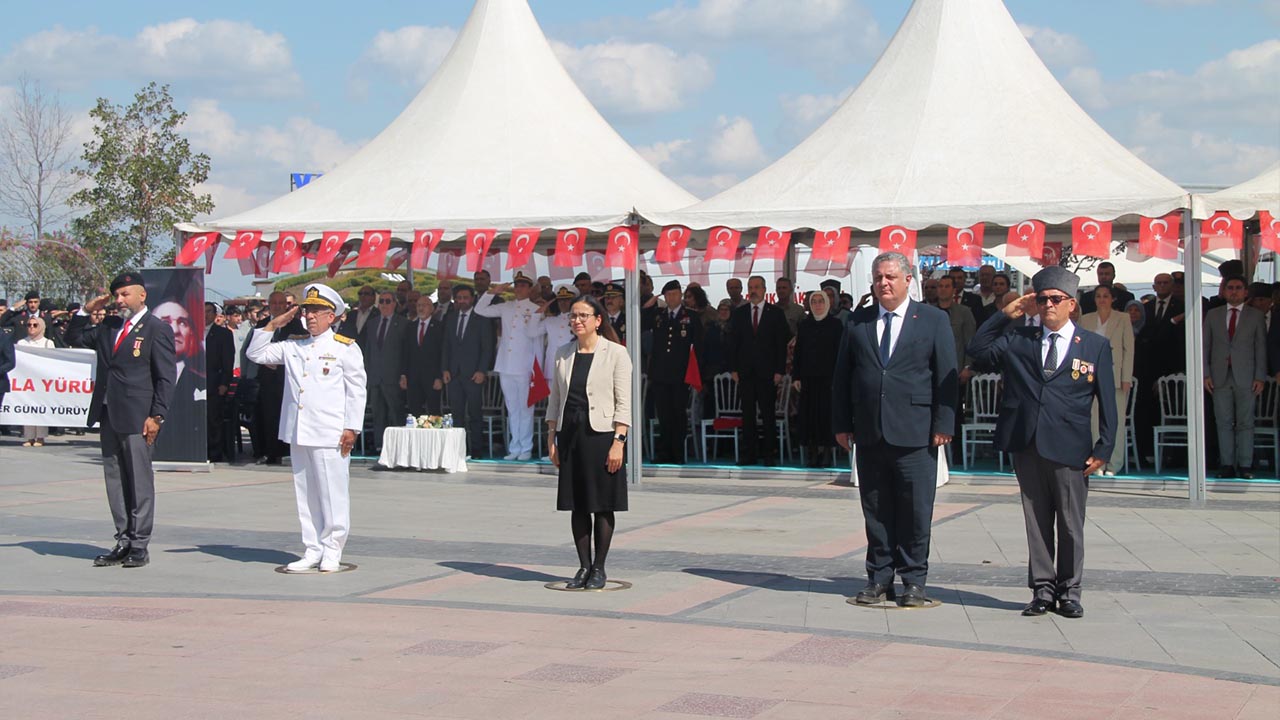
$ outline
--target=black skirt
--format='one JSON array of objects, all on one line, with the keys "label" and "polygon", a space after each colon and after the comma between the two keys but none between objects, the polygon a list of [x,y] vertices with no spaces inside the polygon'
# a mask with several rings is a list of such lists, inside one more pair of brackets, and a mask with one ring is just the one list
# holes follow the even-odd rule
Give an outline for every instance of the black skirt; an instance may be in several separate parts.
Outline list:
[{"label": "black skirt", "polygon": [[608,454],[613,442],[613,431],[599,432],[592,429],[586,413],[580,411],[566,414],[556,436],[557,450],[560,462],[557,504],[557,510],[587,512],[619,512],[628,510],[628,501],[624,462],[617,472],[609,473],[606,466]]}]

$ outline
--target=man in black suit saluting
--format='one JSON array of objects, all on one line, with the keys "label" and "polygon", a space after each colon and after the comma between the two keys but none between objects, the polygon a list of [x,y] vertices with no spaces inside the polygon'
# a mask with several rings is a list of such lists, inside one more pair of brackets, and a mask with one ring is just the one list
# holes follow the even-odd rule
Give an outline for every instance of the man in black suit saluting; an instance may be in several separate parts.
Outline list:
[{"label": "man in black suit saluting", "polygon": [[[764,465],[776,465],[777,438],[776,421],[777,391],[785,372],[787,347],[791,334],[784,312],[776,306],[765,302],[767,287],[764,277],[756,275],[748,278],[748,297],[746,302],[734,309],[730,319],[731,339],[730,365],[733,379],[738,385],[743,416],[744,455],[739,465],[754,465],[757,461],[757,447]],[[757,421],[763,431],[761,440],[757,440]]]},{"label": "man in black suit saluting", "polygon": [[[1117,420],[1117,405],[1103,396],[1114,388],[1111,347],[1107,338],[1079,328],[1069,319],[1075,304],[1078,277],[1059,266],[1051,266],[1033,276],[1034,292],[1012,302],[982,325],[969,346],[968,353],[986,366],[1000,368],[1004,393],[996,429],[996,446],[1014,455],[1014,467],[1021,493],[1029,550],[1028,580],[1034,596],[1022,615],[1039,616],[1053,609],[1066,618],[1079,618],[1085,613],[1080,603],[1084,545],[1083,537],[1087,476],[1101,468],[1112,453]],[[1041,327],[1020,325],[1009,331],[1009,324],[1034,311],[1040,315]],[[1096,398],[1099,409],[1099,439],[1091,438],[1090,414]],[[1056,573],[1054,560],[1055,520],[1057,540]]]},{"label": "man in black suit saluting", "polygon": [[857,468],[868,543],[866,561],[868,584],[856,597],[857,604],[877,604],[894,598],[894,574],[904,581],[903,607],[921,607],[927,604],[925,589],[940,446],[950,443],[955,426],[958,379],[956,351],[949,317],[941,310],[907,298],[912,269],[905,255],[890,252],[879,255],[873,263],[872,293],[877,303],[855,311],[846,324],[833,375],[833,429],[840,445],[847,450],[852,442],[857,443]]},{"label": "man in black suit saluting", "polygon": [[[88,302],[66,333],[69,345],[96,350],[97,374],[87,424],[101,423],[100,438],[107,495],[116,530],[116,548],[94,559],[94,566],[122,565],[128,568],[143,567],[150,561],[147,549],[153,527],[154,483],[152,456],[155,440],[164,422],[176,375],[174,336],[169,325],[147,312],[145,288],[140,273],[126,272],[116,277],[110,285],[111,294],[99,296]],[[88,316],[113,300],[119,315],[106,317],[102,323],[89,329]]]}]

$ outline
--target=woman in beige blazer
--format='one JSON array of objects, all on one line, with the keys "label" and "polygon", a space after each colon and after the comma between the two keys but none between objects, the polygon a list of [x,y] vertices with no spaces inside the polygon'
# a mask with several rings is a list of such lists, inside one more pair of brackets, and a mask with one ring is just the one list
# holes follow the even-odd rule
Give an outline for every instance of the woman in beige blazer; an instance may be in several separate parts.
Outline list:
[{"label": "woman in beige blazer", "polygon": [[[1100,286],[1095,290],[1096,312],[1086,314],[1079,320],[1081,328],[1106,337],[1111,344],[1118,420],[1116,428],[1117,435],[1111,457],[1102,472],[1107,476],[1114,476],[1122,465],[1125,455],[1124,430],[1127,425],[1126,410],[1133,372],[1136,344],[1131,321],[1127,313],[1113,310],[1113,296],[1110,287]],[[1092,422],[1093,434],[1098,434],[1098,412],[1095,405]]]},{"label": "woman in beige blazer", "polygon": [[[557,509],[571,512],[571,527],[581,568],[566,585],[569,589],[601,590],[606,583],[605,563],[615,526],[615,513],[628,510],[627,491],[623,462],[631,411],[632,367],[628,353],[620,343],[601,303],[591,296],[582,296],[573,303],[567,317],[574,339],[559,348],[555,356],[555,369],[547,409],[550,457],[559,470]],[[593,525],[595,556],[592,560]]]}]

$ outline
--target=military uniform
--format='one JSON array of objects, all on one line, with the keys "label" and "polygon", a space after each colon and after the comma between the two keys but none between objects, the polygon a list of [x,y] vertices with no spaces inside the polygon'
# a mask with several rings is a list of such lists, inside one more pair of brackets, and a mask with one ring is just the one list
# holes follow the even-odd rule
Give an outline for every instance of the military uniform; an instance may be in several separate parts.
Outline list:
[{"label": "military uniform", "polygon": [[[337,571],[349,530],[349,457],[342,454],[339,446],[345,429],[359,433],[363,423],[366,400],[366,378],[362,352],[353,339],[333,333],[332,328],[319,335],[294,335],[281,342],[273,342],[270,334],[260,330],[254,331],[246,354],[252,362],[284,366],[285,388],[278,438],[289,444],[302,537],[306,550],[303,560],[291,565],[291,569],[305,569],[319,565],[321,571]],[[337,292],[323,285],[311,285],[306,288],[301,306],[318,305],[333,307],[339,315],[345,306]]]},{"label": "military uniform", "polygon": [[[529,326],[541,319],[539,306],[527,299],[497,304],[495,294],[487,292],[475,303],[474,312],[483,317],[498,319],[501,329],[494,369],[499,375],[507,416],[507,460],[528,460],[532,457],[533,434],[533,408],[528,405],[528,396],[534,360],[542,344],[529,335]],[[533,283],[522,273],[517,273],[515,282]]]},{"label": "military uniform", "polygon": [[684,461],[684,449],[687,436],[687,413],[689,390],[685,381],[691,350],[702,343],[702,326],[699,318],[692,315],[682,304],[674,310],[666,309],[654,315],[653,346],[648,366],[649,395],[654,398],[654,409],[658,420],[659,440],[655,453],[657,462],[680,463]]}]

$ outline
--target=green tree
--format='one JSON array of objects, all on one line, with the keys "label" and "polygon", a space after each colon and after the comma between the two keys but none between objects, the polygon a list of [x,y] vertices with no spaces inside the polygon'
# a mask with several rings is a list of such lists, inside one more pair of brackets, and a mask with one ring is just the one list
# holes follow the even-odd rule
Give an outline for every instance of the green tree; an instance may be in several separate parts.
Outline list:
[{"label": "green tree", "polygon": [[73,221],[73,231],[111,273],[129,266],[141,267],[156,262],[169,245],[157,250],[158,240],[171,238],[174,224],[191,221],[198,215],[212,212],[214,205],[210,195],[196,193],[195,187],[207,179],[211,161],[206,154],[192,154],[188,141],[179,132],[187,114],[174,108],[168,85],[160,86],[152,82],[136,94],[133,103],[123,108],[100,97],[90,115],[94,122],[94,139],[85,144],[79,176],[90,184],[70,197],[69,204],[87,211]]}]

